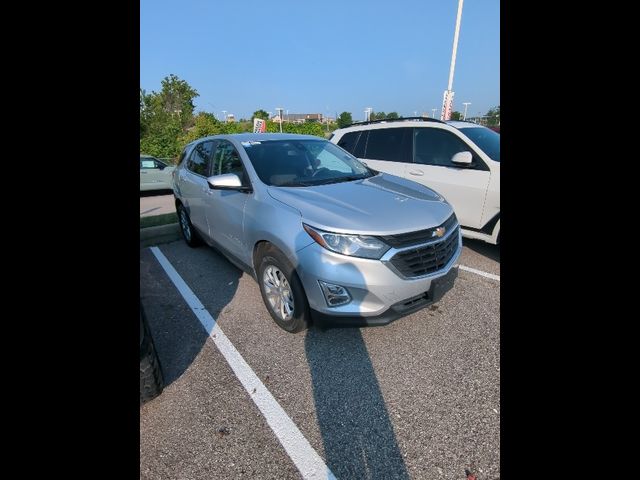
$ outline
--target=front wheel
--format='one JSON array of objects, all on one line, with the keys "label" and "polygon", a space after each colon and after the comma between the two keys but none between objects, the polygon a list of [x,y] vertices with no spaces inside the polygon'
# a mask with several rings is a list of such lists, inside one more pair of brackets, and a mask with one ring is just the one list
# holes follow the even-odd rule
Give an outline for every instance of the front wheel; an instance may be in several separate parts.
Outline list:
[{"label": "front wheel", "polygon": [[295,333],[307,329],[311,322],[308,302],[303,288],[298,276],[293,267],[283,254],[273,246],[269,246],[264,251],[259,263],[258,278],[262,298],[271,316],[277,325],[288,332]]}]

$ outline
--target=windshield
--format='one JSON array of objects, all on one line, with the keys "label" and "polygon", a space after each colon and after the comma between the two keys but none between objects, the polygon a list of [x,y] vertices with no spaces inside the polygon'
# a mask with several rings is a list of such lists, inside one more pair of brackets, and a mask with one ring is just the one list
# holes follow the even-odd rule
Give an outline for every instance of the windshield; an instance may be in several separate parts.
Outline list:
[{"label": "windshield", "polygon": [[302,187],[356,180],[370,177],[375,173],[342,149],[325,140],[300,139],[302,140],[278,140],[242,142],[252,164],[262,182],[271,186],[283,186]]},{"label": "windshield", "polygon": [[493,160],[500,162],[500,134],[499,134],[488,128],[482,127],[470,127],[464,128],[465,127],[459,129],[477,145]]}]

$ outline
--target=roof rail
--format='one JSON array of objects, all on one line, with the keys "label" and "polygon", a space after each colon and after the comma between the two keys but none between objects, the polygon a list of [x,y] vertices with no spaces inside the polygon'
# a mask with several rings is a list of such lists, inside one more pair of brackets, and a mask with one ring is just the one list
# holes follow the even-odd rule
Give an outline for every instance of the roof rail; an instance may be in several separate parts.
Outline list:
[{"label": "roof rail", "polygon": [[377,120],[369,121],[358,122],[354,122],[343,128],[346,128],[352,126],[373,124],[376,123],[397,122],[411,120],[418,120],[446,124],[446,122],[434,118],[428,117],[401,117],[399,118],[391,119],[389,118]]}]

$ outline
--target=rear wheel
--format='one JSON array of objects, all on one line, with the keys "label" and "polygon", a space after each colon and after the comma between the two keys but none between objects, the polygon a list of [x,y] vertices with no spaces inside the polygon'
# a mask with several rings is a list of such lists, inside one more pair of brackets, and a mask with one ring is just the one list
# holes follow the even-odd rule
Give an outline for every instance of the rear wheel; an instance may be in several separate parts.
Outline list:
[{"label": "rear wheel", "polygon": [[180,228],[183,237],[188,246],[193,248],[198,246],[202,244],[201,240],[194,228],[190,220],[190,218],[186,210],[182,204],[177,205],[177,210]]},{"label": "rear wheel", "polygon": [[284,254],[272,246],[268,246],[262,252],[259,263],[258,272],[258,280],[262,297],[266,307],[276,324],[290,333],[296,333],[308,328],[311,322],[308,302],[303,287],[295,270]]}]

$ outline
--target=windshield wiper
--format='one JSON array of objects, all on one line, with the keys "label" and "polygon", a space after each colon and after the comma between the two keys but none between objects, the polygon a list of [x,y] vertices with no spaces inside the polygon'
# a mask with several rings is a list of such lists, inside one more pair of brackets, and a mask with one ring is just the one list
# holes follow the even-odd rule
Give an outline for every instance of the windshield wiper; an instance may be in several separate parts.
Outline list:
[{"label": "windshield wiper", "polygon": [[317,182],[316,185],[322,185],[336,183],[340,183],[358,180],[362,180],[363,179],[368,178],[368,176],[357,175],[354,175],[350,176],[334,178],[327,179],[323,181]]},{"label": "windshield wiper", "polygon": [[314,182],[294,181],[289,181],[291,182],[287,182],[280,184],[274,185],[272,186],[283,187],[297,187],[304,186],[302,187],[311,186],[317,184]]}]

